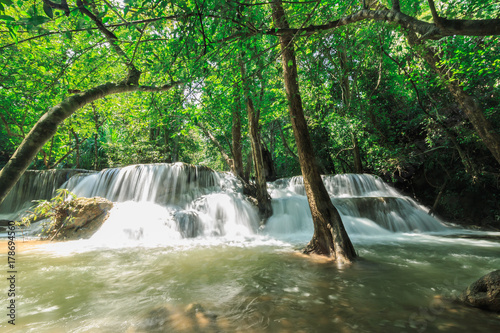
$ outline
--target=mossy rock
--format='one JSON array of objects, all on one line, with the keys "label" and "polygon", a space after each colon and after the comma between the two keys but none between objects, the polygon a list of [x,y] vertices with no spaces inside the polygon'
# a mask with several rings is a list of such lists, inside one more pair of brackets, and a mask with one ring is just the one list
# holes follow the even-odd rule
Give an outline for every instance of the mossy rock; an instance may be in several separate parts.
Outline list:
[{"label": "mossy rock", "polygon": [[113,206],[112,202],[104,198],[98,197],[92,198],[77,198],[73,200],[69,204],[57,212],[55,224],[50,230],[48,234],[42,235],[44,237],[53,240],[65,240],[88,239],[99,229],[109,216],[109,212]]},{"label": "mossy rock", "polygon": [[470,285],[460,296],[460,301],[470,306],[477,307],[486,310],[500,312],[500,270],[496,270],[485,275]]}]

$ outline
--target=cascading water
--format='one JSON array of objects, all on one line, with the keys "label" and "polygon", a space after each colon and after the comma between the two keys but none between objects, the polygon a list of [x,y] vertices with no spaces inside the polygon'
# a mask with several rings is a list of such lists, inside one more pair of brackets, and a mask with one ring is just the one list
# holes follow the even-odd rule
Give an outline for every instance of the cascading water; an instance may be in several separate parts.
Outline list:
[{"label": "cascading water", "polygon": [[[349,235],[380,236],[404,232],[436,232],[450,230],[443,223],[428,214],[427,209],[419,205],[412,199],[402,195],[375,176],[364,174],[345,174],[332,176],[323,176],[323,181],[333,203],[338,210]],[[313,234],[313,224],[305,194],[302,177],[293,177],[288,179],[282,179],[270,184],[270,189],[273,200],[273,208],[275,213],[269,220],[266,227],[273,236],[298,236],[303,235],[303,242]]]},{"label": "cascading water", "polygon": [[[84,173],[77,171],[30,172],[25,175],[0,209],[11,211],[11,217],[26,207],[32,199],[49,199],[57,187],[61,186],[82,197],[100,196],[116,203],[109,220],[94,239],[119,239],[119,234],[125,237],[121,241],[122,245],[129,240],[158,243],[184,238],[226,236],[244,236],[255,235],[259,224],[256,209],[241,195],[241,188],[235,178],[228,174],[217,173],[205,167],[177,163],[165,164],[133,165],[121,168],[107,169],[97,173]],[[448,230],[445,225],[428,214],[427,210],[408,197],[403,196],[374,176],[368,175],[345,174],[332,176],[324,176],[323,180],[335,206],[339,211],[349,235],[377,236],[405,232],[432,232]],[[274,213],[262,233],[281,239],[307,241],[313,233],[313,225],[301,176],[278,180],[269,184]]]},{"label": "cascading water", "polygon": [[168,164],[134,165],[122,168],[108,169],[96,174],[80,177],[78,181],[68,183],[63,186],[78,196],[87,197],[100,196],[116,203],[109,219],[93,239],[124,244],[130,241],[134,242],[160,244],[170,244],[175,240],[186,238],[223,236],[227,237],[254,234],[258,226],[258,219],[255,209],[243,197],[234,178],[227,174],[219,174],[205,167],[177,163]]},{"label": "cascading water", "polygon": [[55,190],[69,180],[76,175],[81,174],[86,174],[91,173],[91,171],[75,169],[61,169],[59,170],[37,171],[27,170],[18,182],[10,192],[0,206],[0,220],[16,220],[31,206],[33,200],[47,200],[52,198],[55,194]]}]

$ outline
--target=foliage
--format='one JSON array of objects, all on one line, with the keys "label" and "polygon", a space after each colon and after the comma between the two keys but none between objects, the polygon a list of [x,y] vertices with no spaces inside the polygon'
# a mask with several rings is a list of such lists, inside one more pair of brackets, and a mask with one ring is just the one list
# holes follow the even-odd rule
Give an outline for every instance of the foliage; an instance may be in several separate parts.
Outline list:
[{"label": "foliage", "polygon": [[[251,155],[243,91],[247,88],[260,116],[260,133],[263,145],[270,153],[279,177],[297,175],[300,170],[283,87],[277,31],[272,24],[270,4],[260,1],[83,1],[84,6],[117,38],[112,43],[94,19],[77,8],[79,1],[68,1],[68,11],[49,5],[55,1],[0,1],[0,167],[4,164],[40,117],[50,108],[69,96],[107,82],[121,82],[132,63],[141,73],[140,84],[147,86],[159,86],[174,81],[183,81],[182,85],[163,93],[154,92],[114,95],[95,101],[67,119],[41,151],[31,167],[37,169],[60,167],[96,169],[130,164],[183,161],[229,170],[221,152],[232,158],[232,130],[236,115],[241,116],[243,157]],[[490,194],[498,193],[498,165],[447,87],[448,82],[440,78],[407,42],[407,32],[395,23],[364,19],[342,27],[295,33],[301,94],[318,163],[324,173],[354,172],[353,136],[357,139],[365,172],[376,173],[414,195],[428,205],[433,205],[443,183],[449,184],[437,212],[456,218],[457,206],[453,201],[457,193]],[[442,63],[470,96],[477,97],[494,129],[500,128],[499,40],[497,36],[462,36],[458,34],[424,41],[438,51]],[[297,29],[325,25],[335,19],[357,13],[363,2],[323,1],[289,1],[284,4],[291,26]],[[498,17],[500,8],[496,2],[467,1],[435,1],[438,14],[449,19],[481,19]],[[401,1],[401,11],[422,22],[433,23],[428,1]],[[499,214],[496,198],[481,202],[489,218]],[[391,8],[393,1],[368,1],[370,9]],[[240,61],[245,65],[247,86],[243,87]],[[220,144],[217,148],[208,133]]]},{"label": "foliage", "polygon": [[61,222],[71,223],[71,219],[69,213],[73,200],[76,199],[76,195],[68,190],[66,189],[58,189],[56,192],[56,196],[49,200],[41,200],[33,201],[37,203],[32,209],[32,213],[24,217],[23,218],[20,223],[21,226],[29,226],[32,221],[43,220],[47,219],[49,221],[43,223],[42,236],[48,237],[48,236],[58,232],[58,230],[55,230],[56,226],[62,227]]}]

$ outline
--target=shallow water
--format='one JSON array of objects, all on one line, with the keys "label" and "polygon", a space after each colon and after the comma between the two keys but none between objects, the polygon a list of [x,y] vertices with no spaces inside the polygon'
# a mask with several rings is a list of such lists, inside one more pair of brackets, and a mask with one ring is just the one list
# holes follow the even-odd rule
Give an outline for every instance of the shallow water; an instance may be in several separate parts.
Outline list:
[{"label": "shallow water", "polygon": [[[500,315],[458,305],[446,300],[462,291],[466,286],[484,274],[500,267],[500,242],[425,235],[400,235],[396,237],[375,239],[357,238],[352,239],[361,258],[351,266],[339,267],[331,263],[317,261],[298,255],[295,248],[305,244],[291,244],[264,237],[236,240],[213,239],[185,241],[173,247],[130,247],[118,249],[91,248],[89,242],[83,241],[39,245],[17,254],[18,281],[17,318],[15,330],[2,321],[2,332],[281,332],[495,332],[500,329]],[[203,306],[194,312],[185,311],[193,303]]]}]

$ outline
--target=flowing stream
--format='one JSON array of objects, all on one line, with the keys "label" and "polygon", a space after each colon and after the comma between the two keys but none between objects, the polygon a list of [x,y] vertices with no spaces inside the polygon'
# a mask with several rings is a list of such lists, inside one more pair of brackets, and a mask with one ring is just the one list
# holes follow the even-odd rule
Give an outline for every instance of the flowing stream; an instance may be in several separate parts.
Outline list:
[{"label": "flowing stream", "polygon": [[[297,251],[311,239],[313,227],[301,177],[282,179],[269,184],[274,213],[265,227],[260,227],[256,209],[242,196],[240,184],[233,177],[203,168],[178,163],[129,166],[95,173],[68,171],[27,173],[0,207],[0,220],[20,218],[32,199],[48,199],[58,187],[66,188],[80,196],[103,196],[116,203],[109,218],[90,239],[64,242],[22,242],[38,233],[37,225],[17,235],[16,326],[9,325],[6,318],[0,322],[1,332],[497,332],[500,328],[500,315],[462,306],[451,300],[480,276],[500,267],[500,233],[475,232],[453,227],[430,216],[427,210],[371,175],[346,175],[324,176],[324,182],[360,257],[353,265],[341,267],[317,258],[304,257]],[[2,239],[0,253],[7,253],[7,241]]]}]

